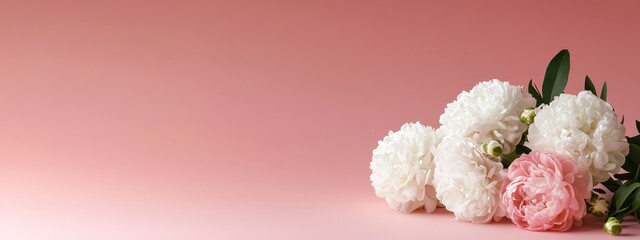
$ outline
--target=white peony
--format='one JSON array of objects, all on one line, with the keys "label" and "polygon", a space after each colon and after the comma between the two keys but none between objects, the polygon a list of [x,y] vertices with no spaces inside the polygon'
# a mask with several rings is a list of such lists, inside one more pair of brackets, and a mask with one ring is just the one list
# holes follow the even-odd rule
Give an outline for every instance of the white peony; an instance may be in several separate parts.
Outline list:
[{"label": "white peony", "polygon": [[438,146],[435,157],[436,163],[434,178],[434,184],[437,194],[437,198],[449,211],[453,212],[457,220],[479,223],[485,223],[494,220],[499,221],[505,214],[500,201],[500,189],[506,173],[501,163],[480,152],[479,148],[467,138],[456,136],[449,136],[444,138]]},{"label": "white peony", "polygon": [[528,142],[524,144],[533,150],[541,152],[551,152],[571,156],[579,168],[591,170],[594,185],[608,179],[610,173],[617,173],[624,162],[630,148],[625,140],[625,127],[619,123],[616,115],[611,105],[595,96],[589,91],[582,91],[578,95],[562,94],[557,97],[547,106],[543,106],[538,111],[533,124],[529,127]]},{"label": "white peony", "polygon": [[522,134],[527,130],[527,125],[520,121],[520,117],[525,109],[532,108],[536,106],[536,100],[520,86],[511,85],[507,82],[504,82],[495,79],[479,83],[469,92],[464,91],[458,95],[455,101],[447,105],[444,113],[440,117],[441,128],[443,135],[452,135],[463,136],[471,139],[478,147],[492,140],[496,140],[503,144],[503,153],[510,153],[515,150],[515,146],[520,142]]},{"label": "white peony", "polygon": [[435,195],[435,191],[432,183],[435,164],[433,158],[439,139],[434,128],[416,123],[405,123],[398,132],[391,132],[378,143],[378,147],[374,149],[370,167],[371,171],[370,180],[377,196],[385,199],[392,209],[402,212],[410,212],[422,207],[428,212],[433,212],[438,204]]}]

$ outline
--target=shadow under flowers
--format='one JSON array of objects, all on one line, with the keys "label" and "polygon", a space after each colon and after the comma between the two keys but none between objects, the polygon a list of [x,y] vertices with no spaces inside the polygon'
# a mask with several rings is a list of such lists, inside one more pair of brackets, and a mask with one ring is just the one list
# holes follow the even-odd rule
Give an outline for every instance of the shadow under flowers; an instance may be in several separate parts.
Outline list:
[{"label": "shadow under flowers", "polygon": [[[453,213],[446,210],[446,208],[442,207],[437,207],[435,211],[431,213],[425,213],[427,212],[423,209],[418,209],[408,214],[411,216],[422,217],[426,215],[428,215],[431,217],[445,218],[453,220],[455,217]],[[497,222],[491,222],[490,225],[512,225],[512,223],[510,219],[504,218]],[[460,221],[456,223],[468,224],[472,224],[474,223]],[[514,227],[518,227],[516,226],[514,225]]]},{"label": "shadow under flowers", "polygon": [[[603,225],[606,221],[606,217],[602,217],[598,218],[591,215],[586,215],[583,219],[583,224],[579,227],[575,227],[565,233],[579,232],[584,233],[597,234],[607,235],[603,229]],[[622,221],[623,231],[619,236],[625,237],[626,236],[631,236],[636,237],[640,236],[640,224],[631,215]],[[438,207],[433,213],[426,213],[424,209],[418,209],[408,214],[408,215],[418,217],[423,217],[428,214],[430,217],[445,218],[454,218],[454,215],[443,207]],[[486,226],[497,225],[511,225],[515,228],[518,228],[511,220],[506,217],[497,222],[492,222]],[[459,222],[463,224],[467,222]],[[536,232],[538,231],[528,231],[531,232]],[[546,232],[538,232],[542,233]]]}]

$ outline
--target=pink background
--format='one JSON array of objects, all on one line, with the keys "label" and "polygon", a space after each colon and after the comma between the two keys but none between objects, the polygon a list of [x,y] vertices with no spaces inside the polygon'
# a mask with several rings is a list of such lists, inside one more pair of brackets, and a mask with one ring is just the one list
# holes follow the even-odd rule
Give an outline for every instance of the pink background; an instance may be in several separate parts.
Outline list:
[{"label": "pink background", "polygon": [[[370,185],[368,164],[376,141],[405,122],[419,121],[438,128],[438,116],[460,91],[470,89],[476,82],[496,78],[524,85],[531,77],[540,85],[548,60],[563,47],[571,50],[572,68],[568,91],[574,93],[581,88],[587,72],[598,86],[608,81],[610,102],[627,118],[628,135],[635,134],[632,122],[640,117],[637,104],[640,85],[640,4],[636,1],[437,1],[226,1],[0,1],[0,239],[440,239],[481,238],[502,239],[611,239],[601,229],[602,219],[586,218],[586,226],[569,233],[540,233],[521,230],[507,220],[495,224],[481,225],[455,222],[451,214],[439,209],[433,216],[422,213],[402,214],[391,211],[383,200],[376,198]],[[640,225],[627,221],[624,231],[626,239],[640,236]]]}]

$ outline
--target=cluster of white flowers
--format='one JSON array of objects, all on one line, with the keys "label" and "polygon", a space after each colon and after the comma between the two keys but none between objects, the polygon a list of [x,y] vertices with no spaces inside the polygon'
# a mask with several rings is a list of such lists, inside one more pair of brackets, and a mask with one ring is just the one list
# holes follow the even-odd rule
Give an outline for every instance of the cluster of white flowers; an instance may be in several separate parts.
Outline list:
[{"label": "cluster of white flowers", "polygon": [[[504,170],[498,158],[487,153],[498,155],[502,152],[511,152],[520,140],[522,134],[528,126],[520,121],[520,116],[524,110],[535,106],[535,100],[521,88],[495,79],[477,84],[471,91],[461,93],[453,103],[448,104],[444,114],[440,118],[442,127],[435,131],[430,127],[424,127],[418,123],[405,125],[397,132],[391,132],[382,140],[374,151],[370,167],[372,171],[371,180],[377,196],[384,198],[393,210],[408,212],[424,206],[428,213],[434,210],[439,201],[460,220],[474,222],[487,222],[504,216],[500,203],[499,193],[504,174]],[[439,144],[441,136],[444,142]]]},{"label": "cluster of white flowers", "polygon": [[594,185],[608,179],[610,173],[617,173],[624,162],[629,150],[628,144],[625,140],[625,127],[619,123],[612,106],[608,103],[594,95],[589,91],[583,91],[577,95],[562,94],[554,99],[548,106],[542,106],[536,114],[535,121],[529,128],[528,141],[525,145],[535,151],[556,153],[570,156],[580,169],[590,169]]},{"label": "cluster of white flowers", "polygon": [[619,123],[612,106],[587,91],[574,95],[562,94],[554,99],[550,105],[535,109],[536,101],[523,87],[494,79],[477,84],[472,90],[460,93],[455,101],[449,103],[440,118],[441,127],[435,130],[418,122],[403,125],[398,132],[389,132],[374,151],[370,166],[372,173],[370,179],[377,196],[385,199],[391,208],[403,212],[409,212],[424,207],[427,212],[433,212],[439,203],[455,214],[457,220],[479,223],[485,223],[505,217],[505,211],[501,201],[501,190],[506,173],[500,160],[502,155],[514,152],[517,144],[522,144],[522,136],[528,129],[528,138],[525,145],[535,151],[555,153],[570,157],[578,167],[591,172],[593,184],[609,179],[609,174],[618,172],[630,148],[625,140],[625,127]]},{"label": "cluster of white flowers", "polygon": [[484,223],[500,219],[505,215],[500,203],[500,190],[505,173],[498,157],[503,153],[510,153],[515,150],[515,146],[520,142],[522,134],[527,130],[527,125],[519,120],[524,110],[535,107],[536,100],[520,86],[516,86],[495,79],[477,84],[471,91],[460,93],[455,101],[448,104],[444,112],[440,117],[441,131],[444,138],[436,153],[436,167],[434,183],[436,187],[437,197],[447,209],[455,214],[456,219],[476,223]]}]

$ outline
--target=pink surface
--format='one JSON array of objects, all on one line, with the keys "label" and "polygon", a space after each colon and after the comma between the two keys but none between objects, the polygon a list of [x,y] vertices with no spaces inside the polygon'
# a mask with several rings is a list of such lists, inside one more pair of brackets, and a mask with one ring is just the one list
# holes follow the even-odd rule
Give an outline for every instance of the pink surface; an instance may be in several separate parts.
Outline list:
[{"label": "pink surface", "polygon": [[[507,221],[485,225],[455,222],[452,215],[440,209],[435,214],[391,212],[382,199],[376,198],[370,185],[368,164],[376,141],[405,122],[418,121],[437,127],[439,113],[460,91],[470,89],[476,82],[493,78],[524,84],[532,77],[540,84],[549,59],[562,48],[571,49],[572,69],[568,91],[574,93],[583,86],[584,75],[588,73],[598,86],[608,81],[610,102],[626,117],[629,134],[634,134],[631,120],[640,119],[638,108],[640,38],[638,1],[497,2],[339,1],[230,1],[226,2],[172,1],[58,1],[40,2],[0,0],[0,239],[442,239],[483,238],[500,239],[611,239],[601,229],[601,219],[587,218],[585,226],[569,233],[540,233],[521,230]],[[627,221],[621,239],[639,238],[640,225]]]}]

